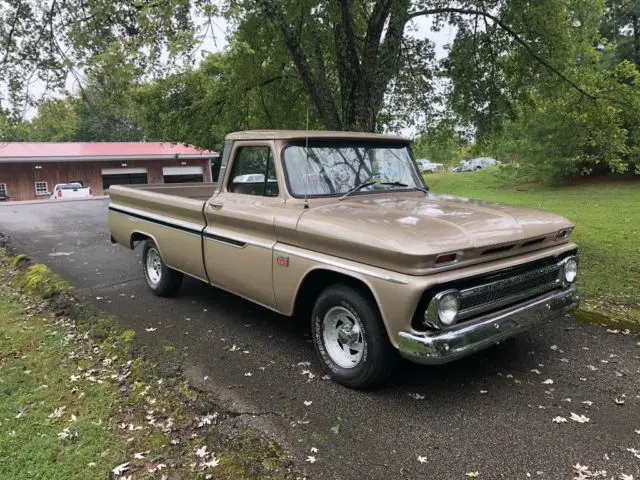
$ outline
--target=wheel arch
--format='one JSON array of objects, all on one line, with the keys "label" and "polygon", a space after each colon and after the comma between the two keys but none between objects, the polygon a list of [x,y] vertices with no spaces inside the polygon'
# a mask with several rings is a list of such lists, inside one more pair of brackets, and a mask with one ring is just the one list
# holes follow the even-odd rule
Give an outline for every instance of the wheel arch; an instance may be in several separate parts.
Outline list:
[{"label": "wheel arch", "polygon": [[[296,292],[292,315],[298,317],[310,314],[316,299],[324,289],[331,285],[338,284],[346,284],[366,295],[373,302],[381,317],[383,316],[382,310],[378,299],[373,288],[366,278],[358,276],[325,266],[319,266],[308,271],[305,275],[300,283]],[[383,317],[383,322],[386,330],[386,324]]]},{"label": "wheel arch", "polygon": [[159,244],[154,235],[145,232],[134,230],[131,234],[129,244],[130,249],[134,250],[137,243],[143,242],[147,240],[147,239],[151,239],[155,244],[161,257],[164,262],[164,257],[161,246]]}]

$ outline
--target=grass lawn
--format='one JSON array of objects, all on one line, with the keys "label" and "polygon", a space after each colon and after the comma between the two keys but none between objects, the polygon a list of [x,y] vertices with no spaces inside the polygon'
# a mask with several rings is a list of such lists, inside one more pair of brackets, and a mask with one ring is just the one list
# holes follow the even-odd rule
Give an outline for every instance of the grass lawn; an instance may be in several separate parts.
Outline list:
[{"label": "grass lawn", "polygon": [[506,185],[493,169],[469,173],[446,173],[425,175],[426,182],[434,192],[517,205],[521,205],[557,213],[571,220],[577,226],[572,238],[580,247],[581,270],[579,276],[578,286],[587,299],[587,305],[594,309],[603,309],[609,313],[621,313],[629,319],[636,319],[640,310],[640,182],[605,182],[563,187],[553,187]]},{"label": "grass lawn", "polygon": [[0,247],[0,479],[46,479],[50,480],[99,479],[133,480],[158,478],[191,479],[294,479],[288,459],[274,442],[266,445],[248,431],[220,434],[217,426],[229,416],[215,411],[216,406],[205,394],[194,390],[180,377],[160,378],[135,344],[135,331],[119,329],[115,323],[77,307],[75,313],[60,314],[74,304],[66,284],[43,265],[15,267],[19,259],[10,260],[4,250]]}]

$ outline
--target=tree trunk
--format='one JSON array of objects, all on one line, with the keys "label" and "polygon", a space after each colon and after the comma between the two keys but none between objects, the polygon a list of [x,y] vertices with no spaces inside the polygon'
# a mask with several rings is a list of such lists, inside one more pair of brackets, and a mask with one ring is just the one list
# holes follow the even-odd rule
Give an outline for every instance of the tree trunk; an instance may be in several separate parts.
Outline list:
[{"label": "tree trunk", "polygon": [[640,66],[640,34],[638,17],[633,15],[632,19],[633,33],[633,44],[634,58],[634,62],[636,66]]}]

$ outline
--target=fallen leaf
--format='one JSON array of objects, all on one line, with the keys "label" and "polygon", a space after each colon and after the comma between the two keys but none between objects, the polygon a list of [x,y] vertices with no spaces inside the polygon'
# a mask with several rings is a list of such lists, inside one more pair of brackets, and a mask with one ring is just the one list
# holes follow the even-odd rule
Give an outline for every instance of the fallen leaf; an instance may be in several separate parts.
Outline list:
[{"label": "fallen leaf", "polygon": [[425,399],[425,395],[422,395],[418,393],[409,393],[408,396],[416,400],[423,400]]},{"label": "fallen leaf", "polygon": [[583,415],[579,415],[572,412],[570,412],[570,419],[579,423],[586,423],[590,421],[591,420],[587,417]]},{"label": "fallen leaf", "polygon": [[542,384],[549,385],[554,383],[555,382],[551,379],[548,379],[544,381],[543,380]]},{"label": "fallen leaf", "polygon": [[63,407],[55,408],[54,411],[47,417],[50,418],[59,418],[63,416],[65,409],[66,411],[66,406],[61,406]]},{"label": "fallen leaf", "polygon": [[419,463],[423,464],[426,463],[427,463],[427,457],[418,455],[417,459]]},{"label": "fallen leaf", "polygon": [[553,418],[552,422],[557,423],[567,423],[567,419],[566,418],[561,416],[556,416],[558,417]]},{"label": "fallen leaf", "polygon": [[304,401],[304,405],[306,406],[310,406],[312,405],[313,401]]},{"label": "fallen leaf", "polygon": [[479,472],[477,471],[473,472],[468,472],[464,474],[467,476],[467,477],[475,479],[478,478],[479,474]]},{"label": "fallen leaf", "polygon": [[318,448],[314,447],[311,447],[310,450],[312,453],[316,453],[318,452]]},{"label": "fallen leaf", "polygon": [[538,375],[542,374],[541,373],[541,371],[537,369],[532,369],[529,371]]},{"label": "fallen leaf", "polygon": [[153,328],[152,327],[144,329],[147,331],[145,332],[153,332],[157,331],[157,328]]},{"label": "fallen leaf", "polygon": [[312,464],[316,462],[316,460],[315,456],[308,456],[306,460],[306,462],[312,463]]},{"label": "fallen leaf", "polygon": [[620,398],[615,398],[614,400],[617,405],[623,405],[625,404],[625,400]]},{"label": "fallen leaf", "polygon": [[206,468],[212,468],[216,467],[219,463],[219,459],[212,455],[209,461],[203,462],[202,465]]},{"label": "fallen leaf", "polygon": [[207,453],[207,446],[205,445],[196,450],[195,455],[200,458],[202,458],[206,457]]},{"label": "fallen leaf", "polygon": [[128,466],[131,462],[127,462],[122,464],[121,464],[116,467],[112,470],[113,475],[116,476],[120,476],[126,471],[129,469]]}]

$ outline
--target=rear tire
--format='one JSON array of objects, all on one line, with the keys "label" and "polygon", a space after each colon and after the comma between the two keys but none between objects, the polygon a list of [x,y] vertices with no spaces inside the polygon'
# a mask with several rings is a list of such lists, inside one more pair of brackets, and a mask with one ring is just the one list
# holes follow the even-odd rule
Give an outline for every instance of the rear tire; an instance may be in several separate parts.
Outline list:
[{"label": "rear tire", "polygon": [[379,312],[376,305],[369,296],[358,290],[343,284],[336,284],[325,289],[316,300],[312,315],[312,335],[315,347],[325,369],[335,381],[351,388],[366,389],[381,385],[389,378],[397,363],[398,355],[394,347],[390,343]]},{"label": "rear tire", "polygon": [[152,239],[147,239],[144,244],[142,258],[143,270],[146,282],[150,290],[156,295],[162,297],[167,297],[174,296],[179,292],[183,278],[183,274],[166,266],[161,258],[158,247]]}]

